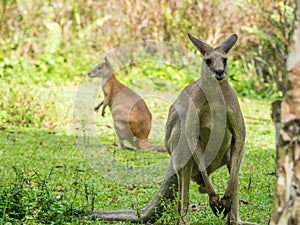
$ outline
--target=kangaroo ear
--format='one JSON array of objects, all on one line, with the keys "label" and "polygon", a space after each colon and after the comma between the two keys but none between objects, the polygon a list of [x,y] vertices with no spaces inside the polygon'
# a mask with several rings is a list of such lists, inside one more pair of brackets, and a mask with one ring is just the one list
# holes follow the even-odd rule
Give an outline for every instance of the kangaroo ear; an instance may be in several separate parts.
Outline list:
[{"label": "kangaroo ear", "polygon": [[110,63],[107,57],[106,56],[104,57],[105,63],[106,64],[110,64]]},{"label": "kangaroo ear", "polygon": [[228,53],[230,50],[235,44],[238,38],[239,37],[235,34],[232,35],[220,44],[216,49],[219,49],[225,52],[226,53]]},{"label": "kangaroo ear", "polygon": [[190,34],[188,32],[188,37],[201,53],[203,55],[207,52],[213,50],[213,48],[204,42],[201,41],[194,37]]}]

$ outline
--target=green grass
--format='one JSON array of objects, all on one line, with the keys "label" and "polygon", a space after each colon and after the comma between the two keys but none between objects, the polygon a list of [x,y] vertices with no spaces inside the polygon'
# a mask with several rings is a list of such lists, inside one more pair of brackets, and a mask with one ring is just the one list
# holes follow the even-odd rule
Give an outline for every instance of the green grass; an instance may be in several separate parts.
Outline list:
[{"label": "green grass", "polygon": [[[35,126],[25,121],[19,125],[3,121],[0,133],[0,199],[0,223],[6,222],[28,224],[46,223],[61,224],[107,224],[84,216],[79,217],[72,214],[74,209],[142,209],[151,199],[157,190],[165,172],[169,157],[167,153],[163,153],[144,151],[119,150],[110,145],[118,143],[113,130],[111,115],[107,108],[106,117],[101,117],[100,112],[95,115],[95,121],[97,134],[96,141],[107,147],[94,150],[98,157],[85,157],[77,146],[72,123],[72,105],[76,90],[76,86],[69,85],[65,87],[52,87],[52,91],[36,86],[37,94],[53,93],[38,105],[45,107],[45,100],[54,107],[47,108],[47,112],[42,111],[46,119]],[[244,114],[247,127],[246,154],[240,176],[240,198],[247,204],[242,204],[240,208],[242,219],[263,224],[268,224],[273,201],[275,170],[274,129],[270,117],[270,102],[265,100],[241,99],[241,106]],[[146,101],[153,115],[153,127],[150,137],[151,143],[163,145],[164,127],[168,108],[178,93],[153,91],[145,96]],[[193,224],[224,224],[223,220],[215,217],[207,204],[208,200],[207,196],[198,194],[196,185],[192,183],[190,197],[190,219]],[[226,169],[222,168],[210,177],[218,193],[223,194],[228,178]],[[156,224],[173,224],[176,219],[176,205],[166,202],[166,211]],[[31,106],[38,107],[32,99],[23,99],[30,109]],[[33,116],[37,116],[42,112],[38,111]],[[120,222],[114,224],[130,224]]]},{"label": "green grass", "polygon": [[[120,150],[116,147],[118,141],[113,129],[112,117],[108,107],[104,118],[100,112],[94,113],[93,107],[103,99],[103,94],[97,92],[101,80],[84,78],[80,85],[86,88],[77,91],[78,81],[65,81],[59,84],[50,79],[41,86],[29,79],[27,83],[11,77],[6,77],[0,84],[0,88],[3,94],[3,99],[0,104],[0,224],[108,224],[88,217],[75,215],[76,210],[87,209],[141,209],[147,205],[157,191],[169,163],[169,154],[148,151]],[[240,208],[242,219],[262,224],[268,224],[272,209],[275,178],[275,139],[274,127],[270,117],[270,105],[272,101],[242,98],[240,101],[247,128],[246,153],[240,175],[240,198],[245,202]],[[142,68],[129,68],[133,75],[124,69],[118,77],[142,96],[143,96],[152,114],[152,127],[150,135],[150,143],[157,145],[164,145],[164,125],[167,119],[168,109],[178,95],[183,83],[193,79],[182,72],[179,76],[186,77],[181,84],[179,78],[165,83],[171,75],[176,72],[176,68],[165,66],[155,68],[154,73],[159,72],[159,83],[148,68],[137,80],[134,74],[145,69],[142,64]],[[190,219],[192,224],[224,224],[225,221],[214,216],[208,204],[208,197],[198,193],[197,186],[192,183],[190,197]],[[212,184],[221,196],[224,192],[228,178],[226,169],[222,168],[211,176]],[[155,224],[174,224],[177,218],[175,202],[165,202],[165,213]],[[96,135],[89,137],[90,148],[86,148],[80,136],[81,130],[74,129],[78,122],[87,127],[94,125]],[[78,118],[78,112],[86,113],[87,120],[83,123]],[[146,88],[139,85],[144,82],[148,84]],[[119,221],[117,224],[130,224]],[[73,106],[76,110],[73,118]],[[145,65],[151,67],[154,63]],[[150,77],[146,82],[144,77]]]}]

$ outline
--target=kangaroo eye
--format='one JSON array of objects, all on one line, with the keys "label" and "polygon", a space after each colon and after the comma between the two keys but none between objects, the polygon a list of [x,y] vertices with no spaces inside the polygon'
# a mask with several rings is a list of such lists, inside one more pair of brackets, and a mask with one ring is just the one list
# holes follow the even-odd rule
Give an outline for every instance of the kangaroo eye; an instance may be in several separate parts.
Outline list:
[{"label": "kangaroo eye", "polygon": [[211,63],[211,59],[205,59],[205,63],[208,65],[212,64]]},{"label": "kangaroo eye", "polygon": [[103,66],[100,66],[96,69],[100,70],[102,67]]},{"label": "kangaroo eye", "polygon": [[228,63],[227,62],[227,58],[224,58],[223,61],[224,64]]}]

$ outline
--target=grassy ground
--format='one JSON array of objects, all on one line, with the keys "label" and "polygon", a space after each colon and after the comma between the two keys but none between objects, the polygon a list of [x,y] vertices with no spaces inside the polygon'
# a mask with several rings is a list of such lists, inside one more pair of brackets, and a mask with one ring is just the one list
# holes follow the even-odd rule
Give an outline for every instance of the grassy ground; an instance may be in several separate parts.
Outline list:
[{"label": "grassy ground", "polygon": [[[48,109],[49,122],[44,122],[39,128],[25,125],[15,126],[2,126],[0,133],[0,196],[2,204],[0,206],[0,223],[9,222],[27,224],[49,223],[58,224],[68,223],[75,224],[105,224],[104,222],[92,220],[88,217],[76,217],[71,212],[75,209],[141,209],[149,202],[159,186],[165,172],[169,157],[167,153],[150,152],[146,151],[119,150],[111,145],[117,143],[117,139],[113,131],[111,115],[108,109],[105,118],[101,117],[100,112],[96,114],[94,122],[97,132],[96,141],[107,147],[96,149],[97,157],[90,157],[89,153],[84,151],[74,134],[72,116],[72,106],[77,86],[71,86],[55,89],[55,107]],[[240,208],[242,219],[263,224],[268,224],[273,201],[275,174],[274,128],[270,118],[270,102],[263,100],[241,99],[241,104],[247,127],[246,154],[240,176],[240,197],[243,202]],[[164,123],[167,117],[167,109],[178,93],[166,92],[162,94],[154,92],[145,96],[153,117],[153,127],[150,138],[152,143],[163,145],[164,129]],[[207,196],[198,194],[197,185],[191,184],[190,212],[190,219],[193,224],[225,224],[224,220],[215,217],[207,204],[208,200]],[[223,194],[228,176],[224,167],[211,176],[212,181],[218,193]],[[166,212],[156,224],[173,224],[176,219],[176,205],[166,203]],[[114,224],[129,224],[120,222]]]}]

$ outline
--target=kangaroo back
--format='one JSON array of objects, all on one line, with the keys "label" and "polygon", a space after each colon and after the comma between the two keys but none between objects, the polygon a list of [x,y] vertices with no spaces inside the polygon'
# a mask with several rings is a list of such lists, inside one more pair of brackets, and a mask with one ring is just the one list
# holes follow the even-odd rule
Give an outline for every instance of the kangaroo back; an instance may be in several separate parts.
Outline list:
[{"label": "kangaroo back", "polygon": [[121,83],[115,76],[112,66],[105,56],[105,62],[97,66],[87,74],[92,78],[95,77],[103,77],[102,87],[105,99],[94,108],[97,110],[102,106],[102,116],[104,116],[106,106],[109,106],[111,112],[113,117],[114,127],[119,140],[120,147],[125,148],[124,140],[128,141],[133,147],[140,149],[152,149],[160,151],[165,150],[164,148],[157,146],[153,146],[149,143],[148,138],[151,127],[152,116],[144,100],[136,93],[132,90]]}]

